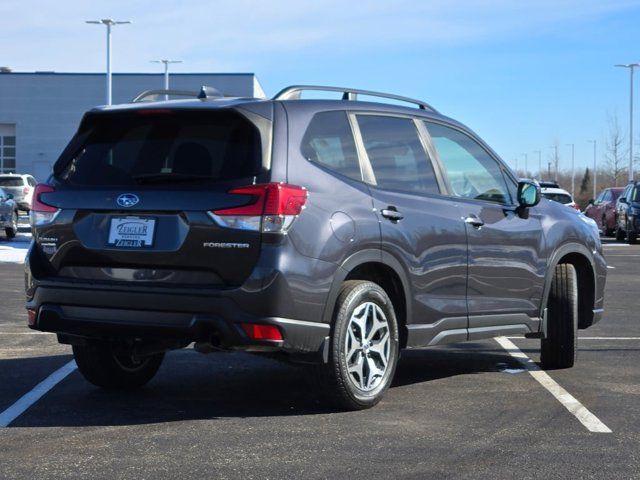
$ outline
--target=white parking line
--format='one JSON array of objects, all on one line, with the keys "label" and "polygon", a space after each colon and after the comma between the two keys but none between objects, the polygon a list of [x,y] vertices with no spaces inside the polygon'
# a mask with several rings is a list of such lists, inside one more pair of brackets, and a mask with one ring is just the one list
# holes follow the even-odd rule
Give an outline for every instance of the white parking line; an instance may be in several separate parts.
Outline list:
[{"label": "white parking line", "polygon": [[31,332],[0,332],[0,335],[55,335],[55,333],[51,332],[29,331]]},{"label": "white parking line", "polygon": [[571,413],[591,432],[602,433],[611,433],[612,431],[575,398],[549,376],[546,372],[542,370],[525,354],[512,342],[505,337],[496,337],[495,339],[509,354],[520,362],[528,371],[531,376],[546,389]]},{"label": "white parking line", "polygon": [[0,414],[0,428],[6,427],[49,391],[56,385],[65,378],[77,368],[75,361],[73,360],[54,372],[28,392],[12,405]]}]

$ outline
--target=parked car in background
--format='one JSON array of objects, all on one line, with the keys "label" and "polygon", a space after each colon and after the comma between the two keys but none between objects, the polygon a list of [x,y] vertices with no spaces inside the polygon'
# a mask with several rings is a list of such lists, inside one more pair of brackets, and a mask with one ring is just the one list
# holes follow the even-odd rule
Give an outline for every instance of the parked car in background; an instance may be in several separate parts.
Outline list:
[{"label": "parked car in background", "polygon": [[31,208],[32,199],[34,190],[37,183],[34,177],[30,175],[12,174],[2,174],[0,177],[0,188],[4,189],[6,193],[13,195],[13,199],[18,206],[19,209],[28,212]]},{"label": "parked car in background", "polygon": [[631,182],[625,187],[616,204],[616,215],[617,219],[615,232],[616,240],[621,241],[626,238],[629,244],[636,244],[637,238],[640,233],[640,182]]},{"label": "parked car in background", "polygon": [[616,227],[616,203],[624,189],[623,187],[615,188],[607,188],[601,191],[598,196],[590,201],[584,213],[587,216],[593,219],[598,225],[603,235],[610,236],[614,234]]},{"label": "parked car in background", "polygon": [[[543,197],[548,199],[565,205],[573,208],[577,210],[580,210],[579,206],[575,203],[570,193],[563,189],[556,187],[541,187],[541,192]],[[544,183],[549,184],[552,182],[545,182]]]},{"label": "parked car in background", "polygon": [[14,238],[16,235],[18,227],[18,208],[12,194],[7,192],[2,188],[0,188],[0,229],[4,229],[5,233],[8,238]]}]

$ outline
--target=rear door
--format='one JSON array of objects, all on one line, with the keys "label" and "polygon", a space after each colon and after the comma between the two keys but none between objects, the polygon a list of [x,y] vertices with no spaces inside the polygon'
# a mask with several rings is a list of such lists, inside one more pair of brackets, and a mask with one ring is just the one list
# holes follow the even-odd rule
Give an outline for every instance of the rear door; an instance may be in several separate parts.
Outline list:
[{"label": "rear door", "polygon": [[528,215],[519,215],[515,205],[516,184],[497,160],[480,143],[460,129],[434,122],[426,122],[427,128],[436,148],[453,196],[458,199],[466,227],[468,242],[468,273],[467,302],[469,313],[469,339],[480,338],[490,332],[495,333],[502,329],[514,332],[513,325],[517,325],[516,331],[537,330],[539,325],[539,308],[541,300],[546,262],[544,239],[540,220],[535,208],[529,210]]},{"label": "rear door", "polygon": [[408,346],[414,347],[467,339],[467,308],[466,304],[467,244],[465,229],[458,205],[441,194],[442,183],[436,174],[426,149],[424,127],[417,121],[408,117],[363,113],[354,115],[357,120],[356,134],[370,166],[372,176],[370,189],[376,211],[380,219],[382,249],[395,257],[406,269],[412,292],[412,318],[408,319]]},{"label": "rear door", "polygon": [[255,265],[260,251],[261,238],[260,225],[238,218],[216,216],[215,211],[246,205],[256,200],[252,195],[231,193],[234,188],[268,181],[268,171],[262,161],[263,140],[256,125],[234,110],[150,110],[92,114],[84,120],[79,131],[54,167],[53,191],[41,194],[40,201],[60,210],[54,222],[35,227],[36,239],[51,272],[58,276],[110,282],[162,282],[177,285],[235,286],[243,283]]}]

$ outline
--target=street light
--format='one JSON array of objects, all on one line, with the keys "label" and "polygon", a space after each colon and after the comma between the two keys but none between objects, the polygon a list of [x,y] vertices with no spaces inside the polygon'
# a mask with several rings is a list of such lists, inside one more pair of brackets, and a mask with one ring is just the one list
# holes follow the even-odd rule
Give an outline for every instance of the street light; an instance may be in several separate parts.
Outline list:
[{"label": "street light", "polygon": [[[163,59],[159,60],[152,60],[151,63],[160,63],[164,64],[164,88],[165,90],[169,90],[169,64],[179,63],[183,63],[182,62],[181,60],[176,60]],[[165,100],[168,100],[169,96],[165,94]]]},{"label": "street light", "polygon": [[571,193],[572,197],[575,196],[575,155],[574,157],[575,149],[575,144],[571,143],[566,145],[571,147],[572,154],[571,169]]},{"label": "street light", "polygon": [[633,81],[634,77],[634,68],[640,67],[640,63],[633,63],[629,64],[618,64],[614,66],[617,67],[628,68],[630,72],[630,97],[629,110],[630,114],[629,121],[629,166],[629,176],[628,174],[629,181],[633,181],[634,177],[633,172],[633,99],[634,85]]},{"label": "street light", "polygon": [[597,162],[596,158],[597,142],[596,140],[588,140],[588,143],[593,143],[593,196],[594,200],[596,198],[597,184]]},{"label": "street light", "polygon": [[538,153],[539,161],[539,168],[538,173],[540,181],[541,180],[543,175],[542,170],[542,166],[541,155],[542,151],[540,150],[536,150],[532,152],[534,153]]},{"label": "street light", "polygon": [[525,153],[523,154],[524,158],[524,169],[525,177],[529,176],[528,175],[528,157],[527,153]]},{"label": "street light", "polygon": [[130,24],[130,21],[115,21],[111,19],[103,19],[101,20],[97,20],[85,21],[89,24],[101,24],[107,26],[107,42],[106,53],[107,57],[106,62],[106,74],[107,78],[106,93],[106,105],[112,105],[112,85],[111,62],[111,29],[113,25]]}]

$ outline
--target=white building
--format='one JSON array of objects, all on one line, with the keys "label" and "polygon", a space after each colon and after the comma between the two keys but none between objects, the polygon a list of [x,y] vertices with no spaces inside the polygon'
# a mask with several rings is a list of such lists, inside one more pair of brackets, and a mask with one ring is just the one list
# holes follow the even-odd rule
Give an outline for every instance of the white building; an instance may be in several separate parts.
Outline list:
[{"label": "white building", "polygon": [[[96,73],[14,72],[0,72],[0,173],[16,172],[33,174],[39,181],[45,181],[53,164],[76,130],[84,112],[95,106],[105,104],[105,75]],[[198,91],[202,85],[213,86],[226,96],[263,97],[264,91],[253,73],[223,74],[191,73],[173,73],[170,78],[170,89]],[[119,73],[113,75],[113,104],[129,102],[142,91],[163,88],[163,74]]]}]

